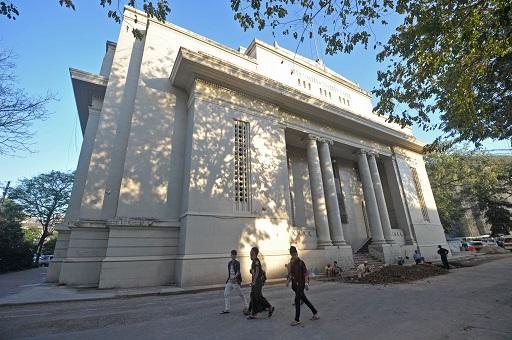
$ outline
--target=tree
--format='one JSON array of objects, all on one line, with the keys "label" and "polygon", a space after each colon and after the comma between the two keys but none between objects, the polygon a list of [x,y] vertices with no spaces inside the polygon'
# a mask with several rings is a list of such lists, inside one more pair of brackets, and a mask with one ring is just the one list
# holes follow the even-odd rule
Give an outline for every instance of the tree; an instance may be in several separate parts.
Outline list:
[{"label": "tree", "polygon": [[37,246],[41,236],[41,228],[37,227],[30,227],[23,230],[23,232],[24,240],[30,244],[33,250],[33,254],[37,252]]},{"label": "tree", "polygon": [[491,231],[493,235],[497,235],[508,234],[512,228],[512,157],[503,157],[497,161],[496,175],[490,186],[478,187],[476,191],[480,210],[485,211],[485,216],[487,220],[491,225]]},{"label": "tree", "polygon": [[9,197],[23,208],[24,213],[29,216],[36,218],[42,227],[42,233],[37,245],[36,262],[38,263],[41,253],[43,245],[47,237],[53,233],[55,226],[63,220],[65,212],[67,208],[71,192],[74,177],[73,173],[67,173],[56,171],[42,174],[29,179],[22,179],[17,187],[10,192]]},{"label": "tree", "polygon": [[479,212],[484,215],[486,220],[491,226],[491,231],[496,234],[510,225],[510,218],[507,225],[505,220],[510,214],[512,191],[512,180],[509,176],[512,172],[512,160],[507,157],[495,156],[462,149],[430,153],[425,158],[426,166],[441,221],[446,232],[453,235],[464,236],[465,227],[464,215],[469,212]]},{"label": "tree", "polygon": [[[416,123],[426,131],[440,129],[444,134],[435,140],[429,149],[437,149],[449,142],[471,141],[478,147],[483,139],[508,140],[512,138],[512,6],[509,0],[473,1],[409,0],[342,1],[326,0],[271,0],[266,2],[249,0],[231,0],[234,17],[244,29],[256,27],[261,30],[268,26],[284,35],[290,34],[300,42],[317,34],[326,42],[325,53],[332,55],[339,52],[350,53],[357,44],[367,48],[372,39],[374,49],[381,48],[376,57],[378,61],[387,65],[384,70],[378,72],[379,87],[372,91],[379,100],[374,110],[378,115],[388,115],[388,120],[405,125]],[[373,25],[388,25],[386,19],[392,15],[399,16],[402,21],[386,43],[378,42],[373,32]],[[432,123],[438,115],[441,123]]]},{"label": "tree", "polygon": [[32,264],[32,252],[29,243],[24,240],[20,222],[24,216],[21,207],[9,200],[6,200],[0,207],[0,272],[4,272],[29,268]]},{"label": "tree", "polygon": [[46,118],[48,114],[46,106],[50,101],[54,99],[53,95],[49,93],[44,96],[32,97],[26,94],[25,91],[17,87],[15,73],[14,75],[15,66],[12,52],[0,50],[0,154],[9,154],[20,150],[29,151],[30,141],[33,134],[29,131],[32,123],[37,120],[42,120]]},{"label": "tree", "polygon": [[42,252],[45,254],[53,254],[55,249],[57,239],[56,237],[52,237],[44,243]]},{"label": "tree", "polygon": [[[170,8],[167,0],[158,0],[154,1],[146,0],[142,0],[142,8],[148,17],[153,17],[162,22],[166,20],[167,15],[170,13]],[[111,0],[98,0],[101,7],[108,8],[107,16],[116,22],[121,23],[123,4],[133,7],[137,7],[138,1],[134,0],[122,1],[115,1],[114,5]],[[15,20],[20,15],[20,11],[13,1],[0,1],[0,15],[2,15],[9,19]],[[76,7],[73,0],[58,0],[58,3],[62,6],[75,11]],[[135,28],[132,28],[132,32],[135,37],[139,39],[143,39],[143,33],[139,30]]]}]

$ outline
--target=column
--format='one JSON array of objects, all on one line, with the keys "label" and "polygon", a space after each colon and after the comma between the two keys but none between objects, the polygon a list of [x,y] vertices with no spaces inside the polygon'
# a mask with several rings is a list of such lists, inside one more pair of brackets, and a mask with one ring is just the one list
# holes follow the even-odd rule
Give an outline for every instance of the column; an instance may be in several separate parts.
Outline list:
[{"label": "column", "polygon": [[369,155],[369,165],[371,173],[372,180],[376,198],[383,232],[385,238],[388,243],[394,243],[390,221],[384,194],[378,168],[376,161],[375,154],[371,153]]},{"label": "column", "polygon": [[361,150],[358,155],[358,166],[363,188],[363,192],[366,204],[368,218],[370,225],[372,237],[372,244],[381,244],[385,243],[379,213],[378,207],[370,171],[365,150]]},{"label": "column", "polygon": [[331,239],[334,245],[346,245],[344,238],[338,201],[331,157],[328,142],[322,140],[319,143],[320,159],[320,163],[325,194]]},{"label": "column", "polygon": [[317,242],[318,248],[321,248],[332,245],[330,235],[324,194],[322,177],[317,146],[317,142],[315,136],[308,135],[307,140],[307,153],[309,174],[313,205],[315,224],[317,232]]}]

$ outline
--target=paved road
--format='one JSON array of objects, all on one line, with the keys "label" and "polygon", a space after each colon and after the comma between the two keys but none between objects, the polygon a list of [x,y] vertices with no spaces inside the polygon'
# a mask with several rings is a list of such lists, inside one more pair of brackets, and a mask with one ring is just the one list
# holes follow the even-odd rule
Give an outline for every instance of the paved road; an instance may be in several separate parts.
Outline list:
[{"label": "paved road", "polygon": [[289,322],[293,319],[292,292],[282,286],[267,287],[264,291],[267,298],[277,307],[272,319],[246,320],[241,313],[241,306],[237,298],[233,297],[231,314],[219,315],[223,301],[221,292],[217,291],[188,295],[135,298],[86,302],[61,303],[0,308],[1,338],[8,339],[33,336],[43,339],[278,339],[450,339],[512,339],[512,258],[505,258],[473,267],[454,270],[449,274],[410,284],[380,286],[334,283],[315,283],[307,295],[320,312],[321,320],[309,321],[310,311],[303,307],[303,327],[290,327]]},{"label": "paved road", "polygon": [[16,272],[5,273],[0,275],[0,297],[2,297],[19,292],[24,288],[29,286],[40,285],[44,283],[48,267],[40,267]]}]

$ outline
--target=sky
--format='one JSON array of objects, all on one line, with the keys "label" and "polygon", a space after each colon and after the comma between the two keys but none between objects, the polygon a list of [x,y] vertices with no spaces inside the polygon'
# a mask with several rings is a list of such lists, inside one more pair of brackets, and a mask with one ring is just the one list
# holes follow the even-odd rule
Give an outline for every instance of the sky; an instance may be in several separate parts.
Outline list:
[{"label": "sky", "polygon": [[[99,73],[107,39],[116,42],[121,26],[107,17],[107,10],[101,7],[98,0],[75,0],[76,11],[60,7],[57,0],[15,1],[21,14],[15,21],[0,17],[0,48],[14,51],[16,57],[18,85],[31,95],[43,95],[50,91],[58,96],[58,100],[46,106],[51,114],[47,120],[34,123],[32,128],[35,133],[33,141],[33,153],[24,152],[13,156],[0,155],[0,188],[9,180],[16,184],[17,180],[53,170],[75,170],[82,140],[69,72],[70,67],[94,73]],[[233,19],[233,13],[229,6],[230,0],[170,0],[171,12],[166,20],[232,48],[249,45],[254,37],[272,44],[275,40],[281,46],[312,59],[317,57],[313,43],[308,40],[299,45],[293,38],[278,35],[274,38],[269,30],[262,31],[254,30],[243,31]],[[325,64],[332,70],[357,83],[368,92],[377,86],[377,72],[382,66],[375,61],[375,50],[356,48],[353,53],[326,56],[321,53],[324,45],[317,38],[316,43]],[[426,133],[413,126],[415,136],[425,142],[431,142],[438,135],[432,132]],[[484,144],[487,149],[507,149],[511,146],[505,142],[488,141]],[[390,29],[375,29],[376,37],[383,40],[391,33]]]}]

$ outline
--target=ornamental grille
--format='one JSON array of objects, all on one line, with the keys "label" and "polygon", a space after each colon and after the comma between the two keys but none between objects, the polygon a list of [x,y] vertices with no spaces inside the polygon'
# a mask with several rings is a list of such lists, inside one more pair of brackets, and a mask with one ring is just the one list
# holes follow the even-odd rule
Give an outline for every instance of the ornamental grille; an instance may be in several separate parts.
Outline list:
[{"label": "ornamental grille", "polygon": [[420,181],[417,172],[415,168],[411,167],[411,171],[415,186],[420,205],[424,221],[430,222],[430,218],[429,217],[427,208],[422,191]]},{"label": "ornamental grille", "polygon": [[240,211],[250,211],[251,200],[250,193],[250,155],[249,148],[250,138],[249,123],[237,120],[234,120],[234,186],[235,210]]}]

